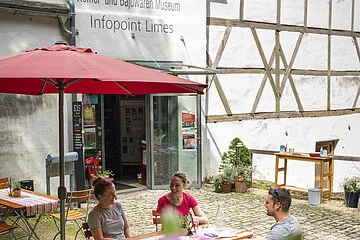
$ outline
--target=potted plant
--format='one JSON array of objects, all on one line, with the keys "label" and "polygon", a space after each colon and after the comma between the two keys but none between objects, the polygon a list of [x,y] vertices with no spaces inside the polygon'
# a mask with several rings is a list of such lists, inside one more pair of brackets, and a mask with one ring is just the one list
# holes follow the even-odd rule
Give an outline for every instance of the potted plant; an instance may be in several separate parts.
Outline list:
[{"label": "potted plant", "polygon": [[[250,184],[252,180],[252,171],[253,173],[252,160],[248,149],[239,138],[235,137],[231,142],[229,146],[229,150],[222,155],[222,159],[221,163],[219,167],[219,172],[223,172],[224,176],[231,181],[234,182],[234,187],[236,191],[236,185],[238,185],[238,192],[239,190],[239,185],[242,185],[246,189]],[[241,180],[239,182],[239,175]],[[242,193],[245,190],[241,190]]]},{"label": "potted plant", "polygon": [[19,181],[17,181],[14,185],[13,189],[11,189],[10,193],[9,191],[9,196],[16,197],[20,197],[21,195],[21,185]]},{"label": "potted plant", "polygon": [[176,214],[175,212],[170,209],[169,208],[166,212],[162,213],[161,217],[162,229],[165,235],[165,239],[179,239],[179,236],[184,236],[188,235],[190,227],[190,222],[189,217],[181,214]]},{"label": "potted plant", "polygon": [[345,178],[345,182],[344,182],[343,186],[345,193],[345,199],[346,205],[347,207],[356,208],[358,207],[358,203],[360,191],[360,177],[353,177],[349,178]]},{"label": "potted plant", "polygon": [[103,170],[102,173],[98,174],[100,175],[104,178],[109,178],[115,175],[114,174],[112,171],[107,170]]},{"label": "potted plant", "polygon": [[247,189],[247,182],[244,177],[245,176],[239,175],[237,179],[236,181],[235,179],[235,189],[237,193],[245,193]]},{"label": "potted plant", "polygon": [[216,179],[214,184],[216,193],[217,192],[220,192],[227,193],[231,191],[231,188],[232,184],[231,180],[224,176],[225,175],[220,175],[220,177]]},{"label": "potted plant", "polygon": [[239,171],[238,167],[229,165],[225,166],[224,165],[223,170],[222,168],[224,178],[229,179],[232,185],[231,188],[232,189],[236,188],[234,183],[237,178],[238,174],[239,176]]}]

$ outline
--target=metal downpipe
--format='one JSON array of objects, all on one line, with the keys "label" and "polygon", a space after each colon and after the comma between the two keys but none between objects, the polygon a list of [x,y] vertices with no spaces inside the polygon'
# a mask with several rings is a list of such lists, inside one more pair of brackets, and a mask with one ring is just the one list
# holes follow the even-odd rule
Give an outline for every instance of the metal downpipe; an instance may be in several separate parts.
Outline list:
[{"label": "metal downpipe", "polygon": [[74,0],[68,0],[69,5],[70,9],[70,30],[71,32],[69,44],[72,46],[76,46],[76,36],[75,19],[75,7]]}]

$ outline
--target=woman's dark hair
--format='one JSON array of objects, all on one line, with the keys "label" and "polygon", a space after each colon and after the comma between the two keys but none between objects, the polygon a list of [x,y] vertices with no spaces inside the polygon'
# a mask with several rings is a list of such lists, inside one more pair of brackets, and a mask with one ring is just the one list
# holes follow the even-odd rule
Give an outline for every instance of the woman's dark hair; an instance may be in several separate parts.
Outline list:
[{"label": "woman's dark hair", "polygon": [[284,212],[288,212],[291,205],[291,197],[290,190],[283,188],[273,188],[275,189],[270,188],[268,194],[272,195],[272,198],[274,205],[278,202],[280,202],[282,207],[282,209]]},{"label": "woman's dark hair", "polygon": [[176,177],[180,178],[180,179],[183,183],[184,184],[184,188],[191,183],[190,182],[190,181],[186,174],[182,172],[175,172],[172,177]]},{"label": "woman's dark hair", "polygon": [[107,180],[100,176],[98,176],[92,180],[92,185],[94,188],[94,193],[95,197],[99,200],[98,194],[99,195],[103,195],[105,191],[106,188],[110,186],[113,186],[113,183]]}]

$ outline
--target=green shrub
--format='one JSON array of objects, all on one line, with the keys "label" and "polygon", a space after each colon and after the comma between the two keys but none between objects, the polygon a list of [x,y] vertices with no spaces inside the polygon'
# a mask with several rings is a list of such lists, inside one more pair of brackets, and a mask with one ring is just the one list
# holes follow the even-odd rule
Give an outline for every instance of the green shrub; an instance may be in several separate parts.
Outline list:
[{"label": "green shrub", "polygon": [[345,178],[345,183],[344,181],[343,187],[345,192],[360,192],[360,177],[354,177],[350,178]]},{"label": "green shrub", "polygon": [[238,179],[238,176],[243,176],[244,180],[251,181],[254,169],[252,166],[252,161],[250,153],[248,149],[239,138],[235,137],[231,142],[229,146],[229,150],[223,153],[221,163],[219,167],[219,172],[222,172],[225,177],[233,181]]},{"label": "green shrub", "polygon": [[252,166],[252,162],[249,150],[248,149],[239,138],[235,137],[231,142],[229,146],[229,150],[228,151],[223,153],[222,157],[222,161],[219,168],[220,172],[226,166],[241,167],[245,167]]}]

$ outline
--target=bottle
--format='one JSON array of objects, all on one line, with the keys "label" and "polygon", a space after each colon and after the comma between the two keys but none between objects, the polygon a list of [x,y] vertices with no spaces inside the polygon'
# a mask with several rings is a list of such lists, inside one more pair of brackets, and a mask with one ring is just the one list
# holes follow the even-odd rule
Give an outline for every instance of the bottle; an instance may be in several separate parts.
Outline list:
[{"label": "bottle", "polygon": [[324,152],[323,148],[321,146],[320,151],[320,156],[323,156]]},{"label": "bottle", "polygon": [[215,218],[215,229],[218,230],[222,229],[223,227],[223,215],[221,207],[221,205],[222,204],[218,203],[218,206]]}]

